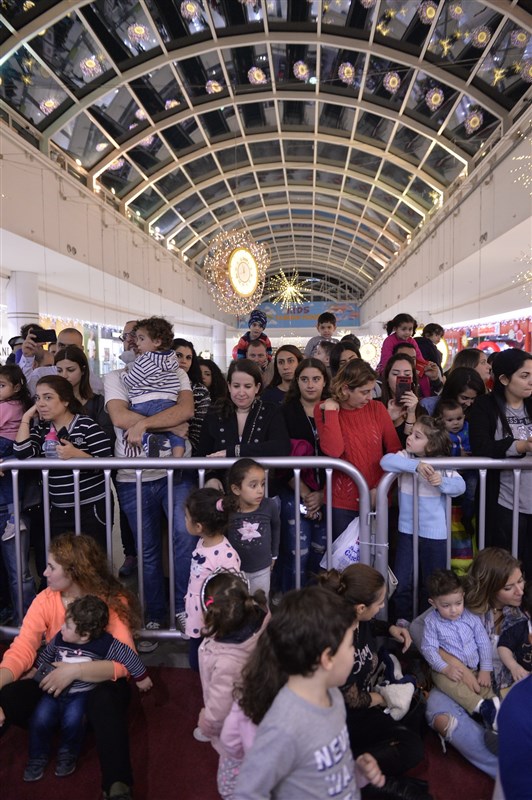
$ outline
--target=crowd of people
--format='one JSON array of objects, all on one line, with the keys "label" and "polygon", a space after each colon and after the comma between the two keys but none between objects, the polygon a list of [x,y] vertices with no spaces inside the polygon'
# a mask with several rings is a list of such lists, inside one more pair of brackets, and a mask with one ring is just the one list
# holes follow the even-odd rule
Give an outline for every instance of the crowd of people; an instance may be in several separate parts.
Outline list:
[{"label": "crowd of people", "polygon": [[[475,542],[478,511],[478,473],[465,465],[451,471],[425,461],[443,456],[513,458],[532,453],[532,355],[515,347],[488,358],[478,349],[460,351],[444,375],[438,343],[445,331],[431,323],[414,339],[415,319],[402,313],[390,321],[377,370],[360,358],[360,342],[352,334],[338,342],[334,314],[324,313],[304,351],[285,343],[273,354],[262,310],[255,310],[235,349],[226,377],[214,360],[198,358],[192,341],[174,337],[171,325],[159,316],[127,322],[122,333],[124,367],[101,378],[93,374],[77,329],[60,331],[53,355],[43,347],[40,325],[25,326],[10,363],[0,368],[0,455],[2,459],[121,459],[112,479],[124,558],[116,578],[109,570],[106,554],[109,507],[104,474],[96,469],[51,469],[48,482],[51,544],[45,552],[43,488],[38,475],[24,474],[16,510],[9,469],[0,477],[0,623],[11,622],[21,630],[0,662],[0,732],[10,723],[30,725],[29,754],[23,780],[38,781],[49,765],[53,727],[62,728],[54,775],[63,778],[75,771],[87,719],[97,740],[104,797],[130,798],[133,781],[127,731],[128,676],[145,692],[152,684],[137,656],[157,648],[156,631],[174,625],[189,642],[189,665],[200,672],[204,701],[193,736],[219,752],[218,789],[223,798],[389,797],[431,800],[427,784],[404,776],[423,759],[422,719],[489,776],[497,775],[498,714],[509,728],[506,696],[513,682],[531,679],[530,606],[523,576],[532,574],[532,471],[523,470],[516,489],[511,471],[489,471],[486,547],[476,555],[464,581],[447,569],[447,496],[460,506],[462,526]],[[375,619],[387,599],[386,578],[370,566],[356,563],[340,572],[319,570],[327,544],[324,470],[304,466],[306,456],[341,458],[356,467],[368,485],[372,502],[384,471],[398,473],[398,523],[390,515],[390,542],[397,585],[386,622]],[[359,489],[343,471],[332,471],[332,539],[338,538],[359,515]],[[196,472],[185,468],[166,469],[165,458],[184,460],[190,456],[235,459],[230,470],[208,469],[201,489]],[[171,520],[175,609],[169,607],[162,532],[163,518]],[[301,460],[298,494],[291,471],[263,469],[260,457],[292,455]],[[408,669],[414,652],[430,666],[432,688],[425,701]],[[501,742],[502,787],[519,785],[519,769],[506,742]],[[132,458],[159,459],[161,467],[137,472],[126,464]],[[414,529],[419,535],[420,592],[414,597]],[[142,563],[143,609],[131,588]],[[512,555],[513,509],[517,499],[517,559]],[[417,522],[414,518],[414,472],[418,489]],[[22,570],[22,618],[18,602],[20,566]],[[300,563],[296,565],[296,533],[300,535]],[[134,643],[133,635],[142,627],[146,637]],[[82,535],[73,536],[77,516]],[[39,653],[43,632],[48,647]],[[302,588],[294,591],[298,572]]]}]

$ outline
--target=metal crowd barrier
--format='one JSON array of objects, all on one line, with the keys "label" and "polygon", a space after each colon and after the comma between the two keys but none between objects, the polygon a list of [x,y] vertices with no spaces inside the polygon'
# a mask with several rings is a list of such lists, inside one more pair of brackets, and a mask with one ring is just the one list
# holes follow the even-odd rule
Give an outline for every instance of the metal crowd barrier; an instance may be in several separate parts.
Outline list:
[{"label": "metal crowd barrier", "polygon": [[[72,459],[65,461],[41,458],[35,459],[3,461],[0,466],[4,473],[11,472],[14,502],[16,557],[18,586],[17,609],[21,619],[23,608],[22,563],[20,524],[20,473],[39,470],[42,474],[45,546],[48,550],[51,536],[49,486],[50,471],[69,469],[73,470],[75,501],[75,532],[80,534],[79,478],[80,470],[98,470],[104,473],[106,504],[106,533],[108,560],[112,567],[112,508],[113,504],[111,472],[118,469],[134,470],[135,476],[139,536],[138,549],[138,580],[141,608],[144,613],[144,591],[142,545],[142,476],[144,471],[156,469],[166,473],[168,500],[168,521],[169,617],[171,621],[168,628],[157,631],[139,631],[142,636],[158,639],[177,639],[183,636],[175,627],[174,565],[172,529],[174,509],[172,499],[174,471],[198,471],[199,486],[204,486],[206,470],[228,469],[237,458],[143,459]],[[290,457],[257,458],[267,471],[271,468],[292,469],[294,477],[295,508],[299,508],[301,471],[305,467],[325,469],[325,512],[328,567],[331,567],[332,521],[332,471],[338,470],[348,475],[357,484],[360,500],[360,560],[373,566],[386,576],[388,567],[389,539],[388,532],[389,492],[399,475],[395,473],[385,473],[376,491],[375,511],[371,511],[369,489],[361,473],[352,465],[345,461],[327,457],[306,457],[302,460]],[[484,547],[486,514],[486,482],[488,470],[513,471],[514,478],[512,532],[512,554],[517,557],[519,495],[522,470],[532,470],[532,458],[492,459],[471,457],[466,460],[455,458],[422,459],[440,469],[471,469],[479,471],[479,514],[477,524],[479,550]],[[414,473],[414,527],[413,572],[414,608],[416,612],[419,582],[418,537],[418,475]],[[295,514],[296,536],[295,567],[297,588],[301,585],[300,562],[301,549],[300,534],[300,516]],[[449,567],[451,554],[451,497],[447,501],[447,562]],[[0,632],[10,635],[16,634],[17,628],[0,626]],[[370,524],[373,516],[376,524]]]},{"label": "metal crowd barrier", "polygon": [[[513,471],[512,555],[517,558],[518,546],[519,497],[522,470],[532,470],[532,458],[494,459],[475,457],[463,458],[459,457],[439,458],[423,458],[423,461],[439,469],[470,470],[479,470],[479,510],[477,522],[477,538],[479,551],[485,547],[486,505],[487,490],[486,483],[488,470]],[[389,508],[388,499],[389,493],[394,483],[400,476],[396,473],[385,473],[377,488],[375,507],[375,531],[374,540],[375,556],[374,565],[383,575],[387,575],[389,546],[388,513]],[[419,565],[418,550],[419,528],[419,500],[418,485],[419,477],[417,473],[413,473],[414,482],[413,495],[414,512],[413,517],[413,586],[414,618],[417,614],[419,589]],[[447,568],[451,566],[451,510],[452,498],[448,496],[446,505],[447,525]]]},{"label": "metal crowd barrier", "polygon": [[[144,613],[144,591],[142,541],[142,477],[144,472],[155,469],[166,473],[168,500],[168,514],[169,628],[153,631],[140,630],[140,634],[147,638],[160,639],[182,638],[182,633],[176,629],[175,617],[174,561],[172,532],[174,511],[172,493],[173,489],[174,471],[198,471],[199,487],[204,485],[206,471],[229,468],[237,459],[233,458],[189,458],[185,459],[127,458],[70,459],[66,461],[42,458],[32,458],[24,460],[6,460],[0,464],[0,468],[4,473],[11,472],[15,525],[15,542],[18,585],[17,610],[20,619],[23,615],[22,538],[20,532],[21,513],[20,508],[21,492],[20,481],[21,473],[39,471],[42,475],[45,548],[48,552],[51,537],[50,520],[49,478],[51,471],[71,469],[73,473],[75,504],[75,533],[80,533],[80,515],[79,492],[80,471],[97,470],[103,472],[105,485],[107,554],[111,569],[113,564],[112,517],[113,497],[112,492],[111,471],[126,469],[135,473],[136,497],[139,537],[137,544],[138,558],[138,591],[142,613]],[[326,478],[325,489],[328,566],[331,567],[332,519],[332,469],[346,473],[357,484],[360,500],[360,558],[365,563],[371,563],[373,556],[369,533],[370,509],[370,492],[362,474],[348,462],[328,457],[305,457],[303,462],[299,458],[284,457],[257,458],[267,471],[272,468],[292,469],[294,478],[295,509],[299,508],[301,468],[324,468]],[[300,531],[300,516],[295,514],[296,538],[295,565],[297,587],[301,586],[300,561],[301,552]],[[9,635],[16,635],[17,628],[4,626],[0,631]]]}]

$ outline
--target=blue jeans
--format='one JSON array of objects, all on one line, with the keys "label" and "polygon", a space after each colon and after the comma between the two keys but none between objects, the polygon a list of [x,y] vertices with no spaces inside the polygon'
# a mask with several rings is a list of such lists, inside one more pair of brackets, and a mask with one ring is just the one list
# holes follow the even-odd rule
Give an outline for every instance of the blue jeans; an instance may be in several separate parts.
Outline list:
[{"label": "blue jeans", "polygon": [[[145,606],[146,621],[163,622],[167,615],[162,558],[162,544],[161,529],[162,515],[167,516],[168,509],[167,478],[162,478],[152,481],[143,481],[142,486],[142,517]],[[172,535],[174,551],[176,614],[185,610],[184,598],[187,590],[190,572],[191,555],[196,545],[196,539],[186,531],[184,502],[195,484],[191,476],[184,476],[173,488],[173,504],[174,518]],[[117,488],[120,504],[129,521],[139,548],[140,544],[138,530],[136,506],[136,484],[118,481]]]},{"label": "blue jeans", "polygon": [[[398,581],[398,585],[393,597],[396,619],[412,620],[413,616],[413,535],[399,532],[397,538],[397,542],[394,571]],[[419,614],[428,607],[428,594],[425,587],[427,579],[436,569],[446,569],[447,553],[446,539],[434,540],[419,536],[419,576],[420,600]]]},{"label": "blue jeans", "polygon": [[320,570],[320,562],[326,549],[326,522],[323,514],[322,520],[310,520],[300,513],[299,507],[296,511],[294,493],[290,490],[281,490],[279,494],[281,499],[281,543],[280,558],[281,562],[279,578],[281,591],[286,591],[295,588],[295,550],[296,534],[295,517],[297,512],[300,519],[300,530],[301,552],[300,562],[301,566],[301,586],[305,586],[311,576],[317,574]]},{"label": "blue jeans", "polygon": [[[151,417],[162,411],[175,406],[175,401],[170,400],[158,399],[143,402],[131,405],[132,410],[146,417]],[[150,435],[157,435],[161,439],[168,439],[172,448],[177,447],[185,447],[185,440],[181,437],[169,431],[165,431]]]},{"label": "blue jeans", "polygon": [[61,695],[57,698],[44,694],[40,700],[31,717],[29,724],[29,759],[42,758],[48,758],[50,754],[53,732],[60,725],[60,735],[58,753],[62,754],[66,753],[77,756],[80,752],[85,730],[84,720],[86,703],[88,692],[80,692],[72,694]]},{"label": "blue jeans", "polygon": [[[0,541],[0,551],[8,578],[11,601],[14,612],[13,625],[18,626],[23,622],[18,613],[18,589],[16,555],[17,540],[16,536],[6,541]],[[29,532],[25,531],[20,534],[21,540],[22,572],[23,614],[24,615],[35,597],[35,589],[34,582],[29,569]],[[3,532],[11,513],[7,506],[0,506],[0,537]]]}]

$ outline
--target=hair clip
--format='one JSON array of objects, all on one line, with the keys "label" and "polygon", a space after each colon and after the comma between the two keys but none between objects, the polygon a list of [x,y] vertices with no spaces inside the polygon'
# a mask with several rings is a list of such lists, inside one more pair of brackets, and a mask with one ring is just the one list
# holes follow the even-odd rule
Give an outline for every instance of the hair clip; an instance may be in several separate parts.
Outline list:
[{"label": "hair clip", "polygon": [[219,512],[223,512],[224,510],[223,498],[221,496],[216,502],[216,510]]},{"label": "hair clip", "polygon": [[210,604],[214,602],[214,598],[208,594],[208,585],[213,578],[221,574],[230,574],[240,579],[246,586],[248,593],[250,592],[250,584],[246,574],[245,573],[234,568],[230,568],[218,567],[207,577],[203,583],[200,594],[201,605],[204,613]]}]

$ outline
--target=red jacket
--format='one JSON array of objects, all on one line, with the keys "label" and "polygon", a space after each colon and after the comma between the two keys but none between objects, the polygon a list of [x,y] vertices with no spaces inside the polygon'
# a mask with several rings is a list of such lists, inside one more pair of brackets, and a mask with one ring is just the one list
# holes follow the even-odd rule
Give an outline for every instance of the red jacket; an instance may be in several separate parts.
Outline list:
[{"label": "red jacket", "polygon": [[[320,448],[325,455],[342,459],[351,463],[362,473],[370,489],[375,488],[384,473],[380,465],[380,460],[384,454],[398,452],[401,448],[401,444],[388,411],[379,401],[372,400],[361,409],[341,409],[337,411],[322,411],[317,403],[314,414],[319,436]],[[332,507],[359,511],[359,494],[355,484],[344,472],[334,471],[332,482]]]}]

